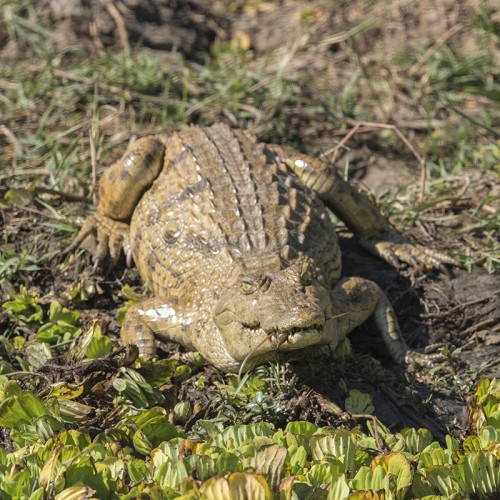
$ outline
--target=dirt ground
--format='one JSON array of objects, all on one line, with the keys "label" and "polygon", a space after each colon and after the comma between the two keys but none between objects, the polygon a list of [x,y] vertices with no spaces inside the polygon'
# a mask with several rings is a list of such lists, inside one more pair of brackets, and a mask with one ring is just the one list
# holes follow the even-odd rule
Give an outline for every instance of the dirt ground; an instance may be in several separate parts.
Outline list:
[{"label": "dirt ground", "polygon": [[[369,19],[388,21],[356,37],[356,53],[361,53],[366,67],[376,63],[380,54],[397,56],[403,44],[419,43],[430,48],[446,42],[463,51],[473,51],[477,48],[464,23],[465,15],[482,2],[471,0],[459,2],[452,0],[409,2],[404,0],[339,2],[333,9],[328,2],[315,2],[309,9],[304,1],[260,2],[233,2],[234,8],[221,8],[228,3],[202,0],[123,0],[119,2],[103,2],[96,0],[40,0],[37,8],[56,16],[54,35],[64,43],[78,43],[103,49],[128,45],[146,47],[161,54],[174,48],[191,60],[202,62],[214,40],[235,40],[262,58],[284,47],[293,48],[293,57],[284,67],[285,74],[303,73],[308,79],[327,75],[332,92],[341,92],[353,68],[353,50],[333,42],[332,37],[346,32]],[[500,335],[498,328],[500,314],[499,279],[478,266],[470,270],[453,268],[444,273],[417,274],[410,270],[397,271],[365,254],[346,233],[341,239],[346,275],[354,274],[372,279],[381,285],[393,303],[405,337],[412,347],[447,346],[454,352],[446,364],[435,369],[407,373],[389,362],[381,342],[370,337],[370,324],[361,328],[353,335],[352,342],[357,355],[343,376],[348,385],[369,393],[374,400],[377,417],[393,428],[426,426],[440,439],[447,431],[463,435],[467,428],[467,389],[479,376],[500,377],[499,355]],[[383,151],[364,134],[354,137],[349,153],[351,170],[355,181],[378,193],[397,183],[414,183],[419,164],[411,158],[403,160],[393,152]],[[302,375],[300,389],[290,397],[289,418],[307,418],[322,424],[337,422],[321,404],[324,397],[341,404],[345,395],[339,385],[321,373]],[[287,115],[286,141],[294,141],[312,154],[330,148],[337,132],[319,111],[296,108],[283,110]],[[61,241],[46,241],[46,231],[37,212],[8,207],[3,213],[3,241],[21,249],[33,241],[49,248],[61,245]],[[370,89],[364,88],[363,97],[378,121],[402,127],[411,137],[421,126],[419,104],[401,93],[373,104]],[[83,322],[97,315],[108,323],[110,332],[118,332],[115,316],[119,290],[125,281],[139,286],[138,273],[120,267],[106,278],[92,277],[104,292],[97,297],[93,308],[81,311]],[[91,266],[88,260],[55,275],[49,267],[23,276],[20,283],[30,287],[35,283],[46,298],[59,294]],[[453,254],[463,242],[453,241],[433,222],[425,222],[414,235],[418,240]],[[278,133],[266,118],[246,124],[264,140],[277,140]],[[487,178],[478,189],[490,189],[492,194],[499,193],[498,180],[487,173],[470,172]],[[210,387],[205,394],[184,390],[185,398],[204,405],[210,397]],[[374,361],[366,362],[367,353],[381,361],[373,383],[364,375]],[[463,198],[463,205],[473,207],[484,193],[471,188]],[[6,60],[16,58],[16,46],[3,53]],[[212,368],[205,367],[203,373],[209,380],[215,378]],[[308,29],[304,30],[303,11],[307,9]]]}]

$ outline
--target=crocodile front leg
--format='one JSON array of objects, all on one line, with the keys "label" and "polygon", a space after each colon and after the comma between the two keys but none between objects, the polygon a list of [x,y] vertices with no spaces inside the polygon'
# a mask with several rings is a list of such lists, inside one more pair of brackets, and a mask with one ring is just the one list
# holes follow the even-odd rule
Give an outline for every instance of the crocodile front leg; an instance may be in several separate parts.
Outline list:
[{"label": "crocodile front leg", "polygon": [[187,307],[174,298],[153,297],[140,302],[127,311],[121,330],[120,335],[123,344],[134,344],[138,347],[140,356],[150,359],[156,356],[156,336],[181,344],[190,350],[195,350],[191,342],[190,331],[193,319],[193,314],[189,312]]},{"label": "crocodile front leg", "polygon": [[316,192],[324,202],[349,228],[357,238],[362,246],[371,253],[385,260],[396,268],[400,261],[415,267],[432,268],[442,268],[442,263],[457,264],[454,260],[446,255],[412,242],[399,233],[386,219],[364,193],[358,191],[340,177],[333,166],[324,163],[312,157],[298,153],[290,148],[272,145],[269,149],[278,155],[278,159],[300,178],[305,185]]},{"label": "crocodile front leg", "polygon": [[405,362],[409,348],[401,335],[394,311],[388,299],[380,287],[374,282],[358,277],[351,277],[340,280],[331,292],[332,303],[337,322],[338,342],[343,341],[350,332],[369,318],[372,317],[392,357],[396,363],[401,364]]},{"label": "crocodile front leg", "polygon": [[99,183],[99,202],[95,214],[88,217],[85,221],[80,232],[66,252],[74,251],[89,235],[95,235],[97,239],[97,246],[95,252],[96,262],[102,260],[109,251],[112,261],[117,260],[123,248],[127,256],[127,263],[131,262],[128,222],[137,204],[145,190],[150,186],[159,174],[163,165],[165,151],[164,138],[160,136],[149,136],[137,140],[130,145],[122,157],[104,172]]}]

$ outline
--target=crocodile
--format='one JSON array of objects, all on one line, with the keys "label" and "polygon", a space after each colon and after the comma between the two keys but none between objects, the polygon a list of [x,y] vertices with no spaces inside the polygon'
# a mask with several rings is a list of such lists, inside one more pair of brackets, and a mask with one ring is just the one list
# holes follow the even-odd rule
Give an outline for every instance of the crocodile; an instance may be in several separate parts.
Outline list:
[{"label": "crocodile", "polygon": [[283,353],[310,359],[318,351],[334,352],[347,338],[348,333],[372,316],[396,364],[407,361],[411,352],[401,335],[393,308],[380,287],[374,282],[358,277],[342,277],[341,254],[331,212],[343,221],[365,249],[395,266],[404,263],[426,269],[441,267],[450,261],[449,257],[409,241],[391,225],[365,194],[355,189],[338,174],[334,166],[285,146],[261,143],[251,133],[218,123],[206,128],[186,125],[174,132],[143,137],[132,143],[121,158],[104,172],[99,182],[99,201],[95,213],[87,218],[72,245],[71,251],[93,236],[96,264],[109,255],[115,263],[123,251],[129,263],[133,260],[152,295],[127,311],[120,333],[122,344],[136,344],[140,355],[147,359],[156,357],[157,338],[176,342],[200,354],[215,367],[227,372],[246,371]]}]

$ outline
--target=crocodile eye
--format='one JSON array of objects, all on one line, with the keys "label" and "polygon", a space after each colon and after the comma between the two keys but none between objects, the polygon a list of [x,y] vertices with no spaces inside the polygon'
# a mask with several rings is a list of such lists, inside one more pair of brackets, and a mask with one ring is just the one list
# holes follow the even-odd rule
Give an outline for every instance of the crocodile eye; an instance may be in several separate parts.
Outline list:
[{"label": "crocodile eye", "polygon": [[266,289],[269,285],[270,281],[269,277],[263,274],[253,273],[255,274],[246,275],[241,278],[240,289],[244,294],[251,294],[261,288]]},{"label": "crocodile eye", "polygon": [[257,287],[256,284],[248,281],[243,281],[240,285],[240,287],[241,291],[245,294],[250,294],[256,291]]}]

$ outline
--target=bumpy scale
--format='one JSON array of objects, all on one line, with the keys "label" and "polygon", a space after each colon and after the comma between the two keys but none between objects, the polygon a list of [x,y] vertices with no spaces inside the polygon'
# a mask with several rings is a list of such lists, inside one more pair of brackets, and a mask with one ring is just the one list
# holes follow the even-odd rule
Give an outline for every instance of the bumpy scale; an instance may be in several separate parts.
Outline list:
[{"label": "bumpy scale", "polygon": [[287,148],[259,143],[251,134],[218,123],[208,128],[184,127],[174,134],[145,137],[134,142],[119,161],[106,170],[100,181],[98,211],[87,219],[71,248],[76,248],[91,232],[97,236],[96,258],[100,261],[109,252],[114,261],[124,249],[129,261],[132,257],[153,296],[127,311],[121,333],[122,342],[136,344],[144,358],[155,357],[157,337],[174,341],[199,352],[209,362],[224,371],[246,370],[274,357],[278,353],[327,346],[333,351],[356,326],[373,317],[395,362],[403,363],[409,351],[401,336],[393,309],[379,286],[360,277],[342,277],[340,249],[328,209],[342,219],[367,250],[396,266],[400,261],[426,268],[437,267],[450,258],[409,242],[391,226],[364,194],[358,192],[342,179],[331,166]]}]

